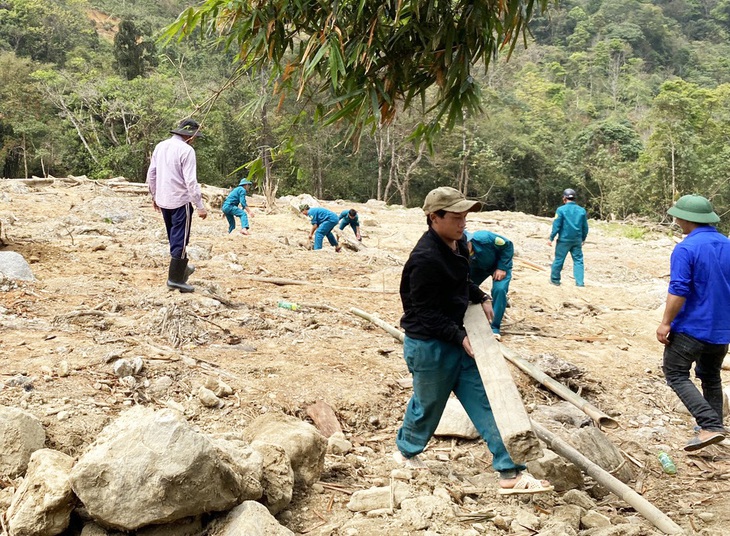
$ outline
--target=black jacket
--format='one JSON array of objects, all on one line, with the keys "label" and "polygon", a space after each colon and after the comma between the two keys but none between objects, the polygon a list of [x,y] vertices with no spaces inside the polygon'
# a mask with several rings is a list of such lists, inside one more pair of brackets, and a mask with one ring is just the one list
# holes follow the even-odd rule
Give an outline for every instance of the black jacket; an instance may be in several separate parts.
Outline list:
[{"label": "black jacket", "polygon": [[469,303],[481,303],[487,295],[469,279],[469,257],[465,239],[458,241],[458,253],[452,251],[433,229],[429,229],[418,241],[403,269],[400,290],[404,313],[401,319],[401,325],[408,337],[422,340],[435,338],[461,346],[466,334],[463,324],[463,319]]}]

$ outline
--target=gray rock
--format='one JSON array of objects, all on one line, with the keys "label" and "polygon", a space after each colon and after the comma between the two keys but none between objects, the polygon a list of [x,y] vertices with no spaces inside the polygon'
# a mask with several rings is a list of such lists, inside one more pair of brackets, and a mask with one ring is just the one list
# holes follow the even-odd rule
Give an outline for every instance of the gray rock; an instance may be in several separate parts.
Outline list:
[{"label": "gray rock", "polygon": [[71,513],[76,503],[68,477],[74,462],[73,458],[60,452],[49,449],[39,449],[31,455],[26,476],[14,495],[9,509],[6,514],[8,531],[9,536],[54,536],[63,532],[69,526]]},{"label": "gray rock", "polygon": [[262,457],[251,450],[244,450],[234,443],[211,439],[195,431],[178,412],[171,410],[156,411],[138,406],[126,412],[103,430],[97,439],[77,461],[70,475],[72,488],[94,520],[105,526],[130,531],[151,524],[163,524],[209,512],[224,511],[245,500],[258,499],[263,492],[260,484]]},{"label": "gray rock", "polygon": [[283,447],[259,441],[251,442],[251,448],[258,452],[263,458],[263,465],[261,483],[264,491],[260,502],[266,506],[271,514],[275,515],[288,507],[292,499],[294,484],[294,473],[288,456]]},{"label": "gray rock", "polygon": [[327,441],[314,426],[290,416],[273,412],[264,414],[256,419],[243,430],[243,438],[251,443],[256,440],[281,446],[288,456],[293,470],[296,485],[309,487],[319,479],[324,469],[324,463],[327,446]]},{"label": "gray rock", "polygon": [[261,503],[253,501],[246,501],[241,504],[229,512],[219,525],[217,529],[212,532],[210,536],[294,536],[293,532],[280,524]]},{"label": "gray rock", "polygon": [[93,522],[84,525],[81,532],[81,536],[109,536],[109,533],[104,528]]},{"label": "gray rock", "polygon": [[563,528],[570,527],[574,535],[580,528],[580,522],[585,510],[579,506],[571,504],[566,505],[561,505],[554,508],[551,515],[545,524],[546,528],[559,527]]},{"label": "gray rock", "polygon": [[29,265],[26,261],[23,256],[16,252],[10,251],[0,251],[0,273],[10,280],[35,281],[35,278]]},{"label": "gray rock", "polygon": [[584,476],[580,469],[573,464],[549,450],[545,448],[543,457],[527,462],[528,469],[536,478],[549,480],[557,492],[583,487],[584,482]]},{"label": "gray rock", "polygon": [[451,501],[437,496],[432,495],[407,499],[403,500],[400,506],[402,511],[401,518],[405,524],[416,530],[425,530],[430,527],[434,519],[443,520],[453,520],[455,517]]},{"label": "gray rock", "polygon": [[586,510],[590,510],[595,509],[596,505],[592,498],[588,494],[583,491],[575,489],[571,489],[564,494],[562,498],[565,504],[576,505]]},{"label": "gray rock", "polygon": [[580,452],[589,459],[620,480],[625,483],[629,482],[634,476],[631,465],[627,463],[621,452],[606,436],[602,431],[592,426],[579,429],[571,434],[571,444]]},{"label": "gray rock", "polygon": [[585,513],[581,518],[581,524],[584,529],[598,528],[603,527],[611,526],[610,519],[606,516],[594,510],[590,510]]},{"label": "gray rock", "polygon": [[44,447],[46,435],[40,420],[33,415],[15,408],[0,406],[0,475],[5,477],[14,478],[25,473],[32,453]]},{"label": "gray rock", "polygon": [[327,439],[328,443],[327,451],[331,453],[337,455],[344,455],[350,452],[353,447],[352,443],[345,438],[344,433],[340,432],[336,432]]},{"label": "gray rock", "polygon": [[364,490],[360,490],[353,493],[347,507],[350,511],[357,512],[366,512],[374,510],[385,509],[391,510],[399,507],[402,502],[410,494],[410,487],[405,483],[395,479],[390,486],[374,487]]},{"label": "gray rock", "polygon": [[458,399],[452,397],[448,400],[445,408],[434,435],[441,436],[475,439],[480,436]]}]

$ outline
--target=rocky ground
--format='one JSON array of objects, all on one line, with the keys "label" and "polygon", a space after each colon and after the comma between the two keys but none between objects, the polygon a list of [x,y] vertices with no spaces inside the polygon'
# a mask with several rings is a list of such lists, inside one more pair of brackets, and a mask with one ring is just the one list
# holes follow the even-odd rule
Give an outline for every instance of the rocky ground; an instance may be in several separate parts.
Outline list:
[{"label": "rocky ground", "polygon": [[[193,295],[167,291],[165,284],[168,256],[163,223],[142,189],[81,180],[34,184],[0,180],[0,215],[9,244],[1,250],[19,252],[30,264],[35,282],[0,281],[0,404],[24,409],[41,419],[47,434],[46,446],[77,457],[121,411],[135,405],[180,408],[191,423],[208,433],[238,431],[264,412],[282,412],[307,420],[306,407],[321,400],[333,408],[354,451],[344,456],[329,454],[320,483],[298,494],[278,519],[296,534],[338,535],[401,534],[509,534],[531,525],[535,534],[564,501],[560,492],[526,500],[498,497],[488,450],[477,441],[434,439],[423,456],[431,471],[414,475],[409,483],[411,496],[450,495],[456,516],[436,511],[417,527],[398,511],[367,516],[345,507],[355,491],[389,484],[394,437],[410,395],[400,344],[392,336],[349,311],[354,306],[397,326],[401,311],[397,290],[403,262],[426,226],[422,211],[377,203],[320,202],[336,212],[353,207],[360,212],[364,247],[359,251],[347,248],[338,254],[329,246],[318,252],[307,250],[308,221],[291,209],[293,200],[281,199],[274,210],[264,210],[263,198],[254,195],[251,235],[227,234],[226,220],[215,208],[206,220],[194,219],[189,254],[197,269],[190,282],[197,288]],[[519,213],[486,212],[469,215],[469,230],[489,229],[512,239],[517,249],[503,344],[528,360],[550,357],[575,365],[582,372],[570,379],[570,387],[620,422],[619,429],[605,431],[636,473],[630,485],[690,534],[721,535],[730,533],[730,516],[724,495],[730,488],[730,451],[723,444],[688,456],[681,448],[691,436],[693,423],[664,384],[660,368],[662,348],[653,336],[663,309],[673,236],[624,223],[593,222],[585,248],[586,288],[573,286],[568,262],[562,287],[549,285],[548,274],[552,251],[547,242],[551,220]],[[617,496],[593,493],[597,510],[612,521],[612,534],[660,534]],[[511,369],[529,411],[560,400],[517,370]],[[224,380],[234,391],[219,408],[204,407],[195,393],[210,377]],[[121,382],[112,368],[117,358],[138,358],[145,364],[132,384]],[[678,467],[677,476],[664,475],[655,455],[661,450],[669,452]],[[466,484],[468,477],[479,477],[487,484],[478,491]],[[277,307],[279,300],[300,304],[299,311]],[[307,284],[276,285],[266,281],[276,278]],[[19,482],[3,479],[1,488],[13,489]]]}]

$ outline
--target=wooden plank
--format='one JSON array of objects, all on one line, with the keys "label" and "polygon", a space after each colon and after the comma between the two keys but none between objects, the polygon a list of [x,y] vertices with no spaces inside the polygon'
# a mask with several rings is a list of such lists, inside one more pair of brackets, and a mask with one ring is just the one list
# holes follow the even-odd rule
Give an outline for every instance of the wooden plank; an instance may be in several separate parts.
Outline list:
[{"label": "wooden plank", "polygon": [[496,423],[508,452],[515,463],[521,464],[542,456],[542,450],[510,372],[509,368],[494,337],[481,305],[469,305],[464,319],[464,323],[475,358]]}]

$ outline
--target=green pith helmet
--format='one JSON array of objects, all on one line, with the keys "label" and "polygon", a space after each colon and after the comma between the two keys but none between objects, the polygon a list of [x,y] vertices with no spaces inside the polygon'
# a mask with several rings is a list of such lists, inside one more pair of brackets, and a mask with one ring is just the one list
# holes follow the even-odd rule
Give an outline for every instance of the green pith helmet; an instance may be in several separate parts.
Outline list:
[{"label": "green pith helmet", "polygon": [[709,200],[704,197],[697,195],[685,195],[680,198],[673,207],[667,211],[669,215],[678,218],[691,222],[706,224],[719,222],[720,218],[714,211],[712,205]]},{"label": "green pith helmet", "polygon": [[299,211],[301,212],[308,211],[310,208],[308,204],[300,204],[299,207]]}]

